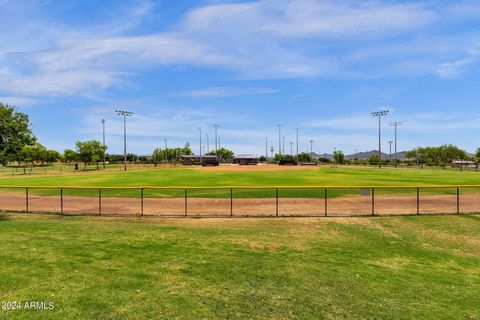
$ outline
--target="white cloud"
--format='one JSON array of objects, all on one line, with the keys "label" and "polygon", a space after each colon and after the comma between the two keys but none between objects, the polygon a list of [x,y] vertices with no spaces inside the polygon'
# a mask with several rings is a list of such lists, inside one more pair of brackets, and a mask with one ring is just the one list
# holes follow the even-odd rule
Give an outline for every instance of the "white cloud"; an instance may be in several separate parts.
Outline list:
[{"label": "white cloud", "polygon": [[222,87],[211,87],[207,88],[199,89],[189,91],[180,95],[196,98],[222,97],[229,97],[243,95],[256,95],[269,94],[277,92],[276,90],[269,88],[254,87],[246,88]]},{"label": "white cloud", "polygon": [[[442,77],[456,76],[477,58],[467,52],[477,47],[480,41],[478,34],[438,36],[433,27],[441,23],[447,7],[456,12],[456,19],[471,19],[476,16],[467,13],[471,0],[445,6],[424,2],[341,1],[283,0],[265,0],[242,3],[232,3],[208,5],[191,10],[177,23],[162,32],[138,35],[124,32],[141,24],[144,19],[151,18],[155,6],[149,1],[138,2],[135,6],[113,8],[108,22],[94,21],[84,28],[75,27],[49,20],[40,9],[10,4],[9,14],[16,11],[22,23],[16,23],[17,28],[12,31],[9,23],[0,23],[0,41],[8,45],[0,50],[0,93],[10,96],[38,96],[82,94],[114,87],[131,87],[136,78],[151,66],[175,66],[212,67],[231,71],[236,77],[252,79],[328,77],[341,78],[368,78],[395,75],[412,75],[437,74]],[[212,89],[204,95],[234,95],[223,89]],[[34,30],[43,30],[39,38]],[[463,55],[467,58],[454,58]]]}]

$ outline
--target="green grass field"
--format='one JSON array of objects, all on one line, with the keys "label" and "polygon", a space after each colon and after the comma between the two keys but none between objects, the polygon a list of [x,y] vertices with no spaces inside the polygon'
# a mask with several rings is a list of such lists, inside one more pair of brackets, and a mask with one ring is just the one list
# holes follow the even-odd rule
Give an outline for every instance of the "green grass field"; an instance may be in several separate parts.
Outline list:
[{"label": "green grass field", "polygon": [[0,301],[41,301],[54,303],[54,310],[0,310],[0,318],[13,319],[247,319],[480,319],[480,216],[441,216],[419,217],[309,219],[236,219],[124,220],[103,218],[16,214],[0,216]]},{"label": "green grass field", "polygon": [[[1,186],[49,186],[110,187],[139,187],[143,186],[158,187],[201,187],[250,186],[405,186],[472,185],[480,184],[480,173],[423,169],[384,169],[380,170],[376,168],[341,168],[325,167],[313,169],[280,171],[222,171],[202,170],[185,167],[167,168],[146,171],[97,173],[45,176],[6,177],[1,179]],[[285,190],[281,195],[288,197],[323,197],[323,190],[305,190],[301,191]],[[272,190],[260,190],[250,191],[245,190],[236,193],[238,197],[273,197]],[[148,191],[145,197],[179,197],[183,195],[182,191]],[[228,197],[225,191],[208,191],[196,191],[191,193],[191,197]],[[139,197],[139,190],[108,191],[110,196],[131,197]],[[339,195],[358,194],[358,190],[331,191],[330,196],[334,197]],[[87,196],[95,193],[82,190],[68,190],[69,194]],[[456,190],[452,188],[447,190],[428,190],[429,193],[455,194]],[[57,195],[59,190],[37,190],[36,192],[45,195]],[[401,190],[391,190],[384,192],[401,193]],[[414,189],[405,192],[413,193]]]}]

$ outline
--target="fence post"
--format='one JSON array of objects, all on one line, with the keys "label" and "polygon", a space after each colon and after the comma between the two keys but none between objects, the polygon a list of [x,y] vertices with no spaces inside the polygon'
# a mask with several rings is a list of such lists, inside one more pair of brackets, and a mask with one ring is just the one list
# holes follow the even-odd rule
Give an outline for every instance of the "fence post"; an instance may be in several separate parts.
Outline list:
[{"label": "fence post", "polygon": [[372,187],[371,189],[372,197],[372,216],[375,216],[375,188]]},{"label": "fence post", "polygon": [[187,200],[188,202],[187,197],[187,190],[185,187],[184,196],[184,215],[187,216]]},{"label": "fence post", "polygon": [[328,189],[326,187],[324,190],[324,197],[325,213],[324,211],[325,216],[327,216],[328,210],[328,203],[327,199],[328,199],[327,193]]},{"label": "fence post", "polygon": [[60,207],[61,211],[61,214],[63,214],[63,188],[60,188],[60,201],[61,209]]},{"label": "fence post", "polygon": [[25,202],[26,200],[26,211],[28,214],[29,210],[29,189],[30,188],[26,187]]},{"label": "fence post", "polygon": [[230,191],[230,216],[233,216],[233,188],[231,188]]},{"label": "fence post", "polygon": [[278,208],[279,206],[278,199],[279,201],[278,197],[279,191],[277,187],[276,189],[276,217],[278,217],[279,213],[279,208]]},{"label": "fence post", "polygon": [[101,194],[101,189],[100,187],[98,191],[99,197],[99,215],[103,214],[102,213],[102,209]]},{"label": "fence post", "polygon": [[144,212],[144,188],[141,188],[141,211],[140,215],[143,216]]},{"label": "fence post", "polygon": [[456,189],[457,193],[457,214],[461,213],[460,212],[460,189],[457,185],[457,191]]},{"label": "fence post", "polygon": [[420,189],[421,188],[417,187],[417,215],[421,214],[420,213]]}]

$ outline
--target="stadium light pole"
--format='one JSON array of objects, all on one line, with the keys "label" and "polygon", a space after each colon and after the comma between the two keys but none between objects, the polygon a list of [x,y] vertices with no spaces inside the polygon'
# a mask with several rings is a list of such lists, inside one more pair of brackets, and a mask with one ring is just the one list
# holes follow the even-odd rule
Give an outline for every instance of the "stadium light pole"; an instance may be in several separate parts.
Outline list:
[{"label": "stadium light pole", "polygon": [[200,127],[198,127],[199,131],[199,147],[200,161],[202,161],[202,128]]},{"label": "stadium light pole", "polygon": [[281,149],[282,151],[281,146],[281,128],[283,125],[281,124],[276,125],[278,126],[278,135],[279,151],[280,156],[281,154]]},{"label": "stadium light pole", "polygon": [[393,140],[389,140],[389,161],[391,161],[392,151],[392,143],[394,142]]},{"label": "stadium light pole", "polygon": [[265,158],[268,159],[268,137],[265,137]]},{"label": "stadium light pole", "polygon": [[102,139],[104,151],[103,152],[103,169],[105,169],[106,156],[105,141],[105,119],[102,119],[101,121],[103,129],[103,134]]},{"label": "stadium light pole", "polygon": [[283,136],[282,137],[282,146],[281,153],[284,154],[285,152],[285,138],[287,137]]},{"label": "stadium light pole", "polygon": [[165,146],[165,163],[169,162],[168,161],[168,153],[167,140],[168,139],[164,138]]},{"label": "stadium light pole", "polygon": [[398,159],[397,148],[397,127],[402,125],[405,123],[403,122],[393,122],[389,124],[389,126],[393,126],[395,131],[395,139],[394,137],[395,144],[394,148],[395,154],[395,168],[397,168]]},{"label": "stadium light pole", "polygon": [[217,141],[217,130],[219,125],[217,124],[213,124],[213,125],[215,129],[215,154],[217,155],[218,148],[217,143],[218,139]]},{"label": "stadium light pole", "polygon": [[379,129],[378,134],[378,138],[379,146],[378,144],[379,150],[378,149],[379,161],[379,168],[381,168],[381,118],[382,116],[386,116],[388,114],[389,110],[382,110],[380,111],[372,112],[371,115],[375,117],[378,117],[378,125],[379,125],[378,129]]},{"label": "stadium light pole", "polygon": [[298,162],[299,158],[299,128],[296,128],[296,159]]},{"label": "stadium light pole", "polygon": [[128,111],[124,110],[116,110],[117,115],[123,116],[124,124],[124,170],[127,171],[127,146],[126,127],[126,117],[129,117],[133,115],[133,112]]}]

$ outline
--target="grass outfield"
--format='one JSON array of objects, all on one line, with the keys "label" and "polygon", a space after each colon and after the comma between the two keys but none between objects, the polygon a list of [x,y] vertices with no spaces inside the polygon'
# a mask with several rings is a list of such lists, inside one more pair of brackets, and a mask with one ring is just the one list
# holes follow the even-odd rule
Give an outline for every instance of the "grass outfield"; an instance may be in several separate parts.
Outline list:
[{"label": "grass outfield", "polygon": [[[229,171],[209,169],[179,167],[177,168],[166,168],[148,171],[97,173],[70,175],[10,177],[2,178],[0,184],[4,186],[69,186],[92,187],[139,187],[143,186],[162,187],[213,187],[236,186],[384,186],[427,185],[431,186],[440,185],[471,185],[480,184],[480,172],[467,172],[421,169],[384,169],[380,170],[376,168],[335,168],[327,167],[299,170],[270,171],[248,170]],[[317,190],[289,191],[283,191],[281,196],[294,197],[323,197],[323,191]],[[237,192],[237,197],[274,197],[272,190],[245,191]],[[147,191],[145,197],[183,197],[183,191]],[[191,192],[191,197],[228,197],[229,193],[224,191],[218,192],[209,190]],[[125,197],[140,197],[139,190],[123,191],[109,191],[107,195]],[[339,195],[358,194],[359,190],[333,191],[328,195],[335,197]],[[68,190],[69,194],[88,196],[97,194],[84,190]],[[429,193],[455,194],[455,189],[447,190],[430,190]],[[59,190],[42,190],[36,192],[45,195],[57,195]],[[401,193],[401,190],[390,190],[394,193]],[[414,190],[405,191],[413,194]]]},{"label": "grass outfield", "polygon": [[0,301],[42,301],[54,303],[54,310],[33,311],[25,310],[8,311],[0,310],[0,318],[17,319],[197,319],[201,318],[242,319],[282,319],[286,318],[321,319],[480,319],[480,235],[480,216],[444,216],[422,217],[309,219],[236,219],[124,220],[101,218],[18,214],[0,216]]}]

